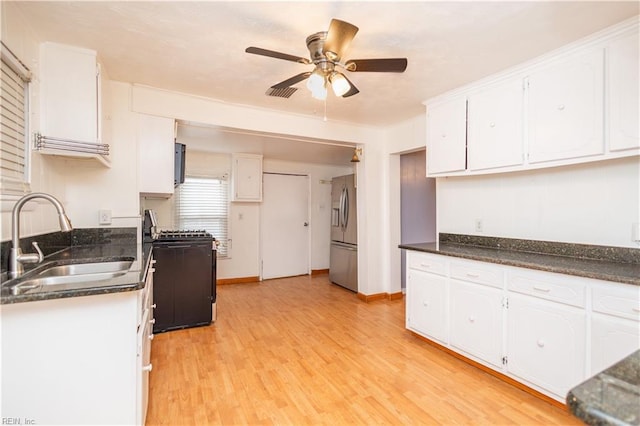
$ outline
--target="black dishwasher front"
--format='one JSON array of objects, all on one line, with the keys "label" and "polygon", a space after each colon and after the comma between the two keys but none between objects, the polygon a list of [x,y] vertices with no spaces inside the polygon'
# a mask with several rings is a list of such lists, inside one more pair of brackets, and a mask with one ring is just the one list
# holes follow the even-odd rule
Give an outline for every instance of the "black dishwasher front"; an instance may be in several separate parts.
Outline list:
[{"label": "black dishwasher front", "polygon": [[153,246],[153,255],[156,260],[154,279],[154,302],[156,306],[154,313],[155,320],[154,333],[183,328],[210,324],[212,320],[212,301],[214,296],[212,292],[212,239],[193,241],[154,241]]}]

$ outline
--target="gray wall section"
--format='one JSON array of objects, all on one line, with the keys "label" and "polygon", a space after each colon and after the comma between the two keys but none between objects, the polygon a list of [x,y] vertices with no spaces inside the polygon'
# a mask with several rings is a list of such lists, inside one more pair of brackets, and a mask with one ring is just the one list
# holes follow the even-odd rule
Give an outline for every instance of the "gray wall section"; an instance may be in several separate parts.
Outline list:
[{"label": "gray wall section", "polygon": [[[426,177],[426,150],[400,155],[401,188],[401,243],[436,242],[436,192],[435,179]],[[406,252],[402,249],[402,289],[406,288]]]}]

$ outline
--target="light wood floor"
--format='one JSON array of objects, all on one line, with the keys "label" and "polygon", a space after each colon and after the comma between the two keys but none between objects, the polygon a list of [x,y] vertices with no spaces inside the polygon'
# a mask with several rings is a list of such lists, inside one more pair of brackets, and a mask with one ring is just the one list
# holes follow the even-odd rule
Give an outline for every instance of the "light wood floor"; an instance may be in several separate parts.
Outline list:
[{"label": "light wood floor", "polygon": [[581,424],[568,413],[497,379],[425,343],[404,329],[404,304],[402,300],[364,303],[354,294],[330,283],[326,275],[272,280],[259,283],[218,286],[218,320],[211,326],[157,334],[153,342],[148,425],[267,424],[305,425],[318,424],[336,425],[345,424],[389,425],[410,424]]}]

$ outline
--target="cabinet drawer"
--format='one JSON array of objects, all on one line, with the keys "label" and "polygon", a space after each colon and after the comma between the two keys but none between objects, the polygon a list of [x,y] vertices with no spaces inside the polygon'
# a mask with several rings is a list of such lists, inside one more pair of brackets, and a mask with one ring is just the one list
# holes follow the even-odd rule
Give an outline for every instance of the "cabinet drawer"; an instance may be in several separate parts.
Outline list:
[{"label": "cabinet drawer", "polygon": [[502,288],[504,280],[504,271],[500,268],[478,262],[471,262],[467,261],[461,262],[457,261],[451,263],[450,270],[450,277],[456,279],[491,286],[491,287]]},{"label": "cabinet drawer", "polygon": [[613,315],[624,318],[640,321],[640,287],[629,285],[612,283],[608,284],[603,283],[599,285],[592,286],[592,307],[593,311]]},{"label": "cabinet drawer", "polygon": [[508,289],[517,292],[578,307],[584,307],[586,296],[586,285],[584,279],[544,272],[522,270],[521,268],[508,271]]},{"label": "cabinet drawer", "polygon": [[446,275],[446,259],[441,256],[426,254],[413,251],[408,251],[407,262],[409,268],[423,271],[440,275]]}]

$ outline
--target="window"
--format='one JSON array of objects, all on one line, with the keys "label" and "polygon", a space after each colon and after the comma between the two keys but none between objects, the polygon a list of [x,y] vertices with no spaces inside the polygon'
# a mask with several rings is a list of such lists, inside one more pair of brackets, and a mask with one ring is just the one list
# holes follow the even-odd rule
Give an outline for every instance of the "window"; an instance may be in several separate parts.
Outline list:
[{"label": "window", "polygon": [[175,214],[177,228],[185,230],[205,230],[212,234],[219,243],[217,254],[219,258],[229,256],[228,242],[228,232],[229,190],[228,177],[224,176],[220,178],[186,176],[184,182],[176,189]]},{"label": "window", "polygon": [[2,194],[12,194],[21,195],[29,191],[28,180],[28,121],[29,113],[28,102],[29,98],[28,93],[30,73],[27,67],[2,43],[1,48],[0,117],[0,178]]}]

